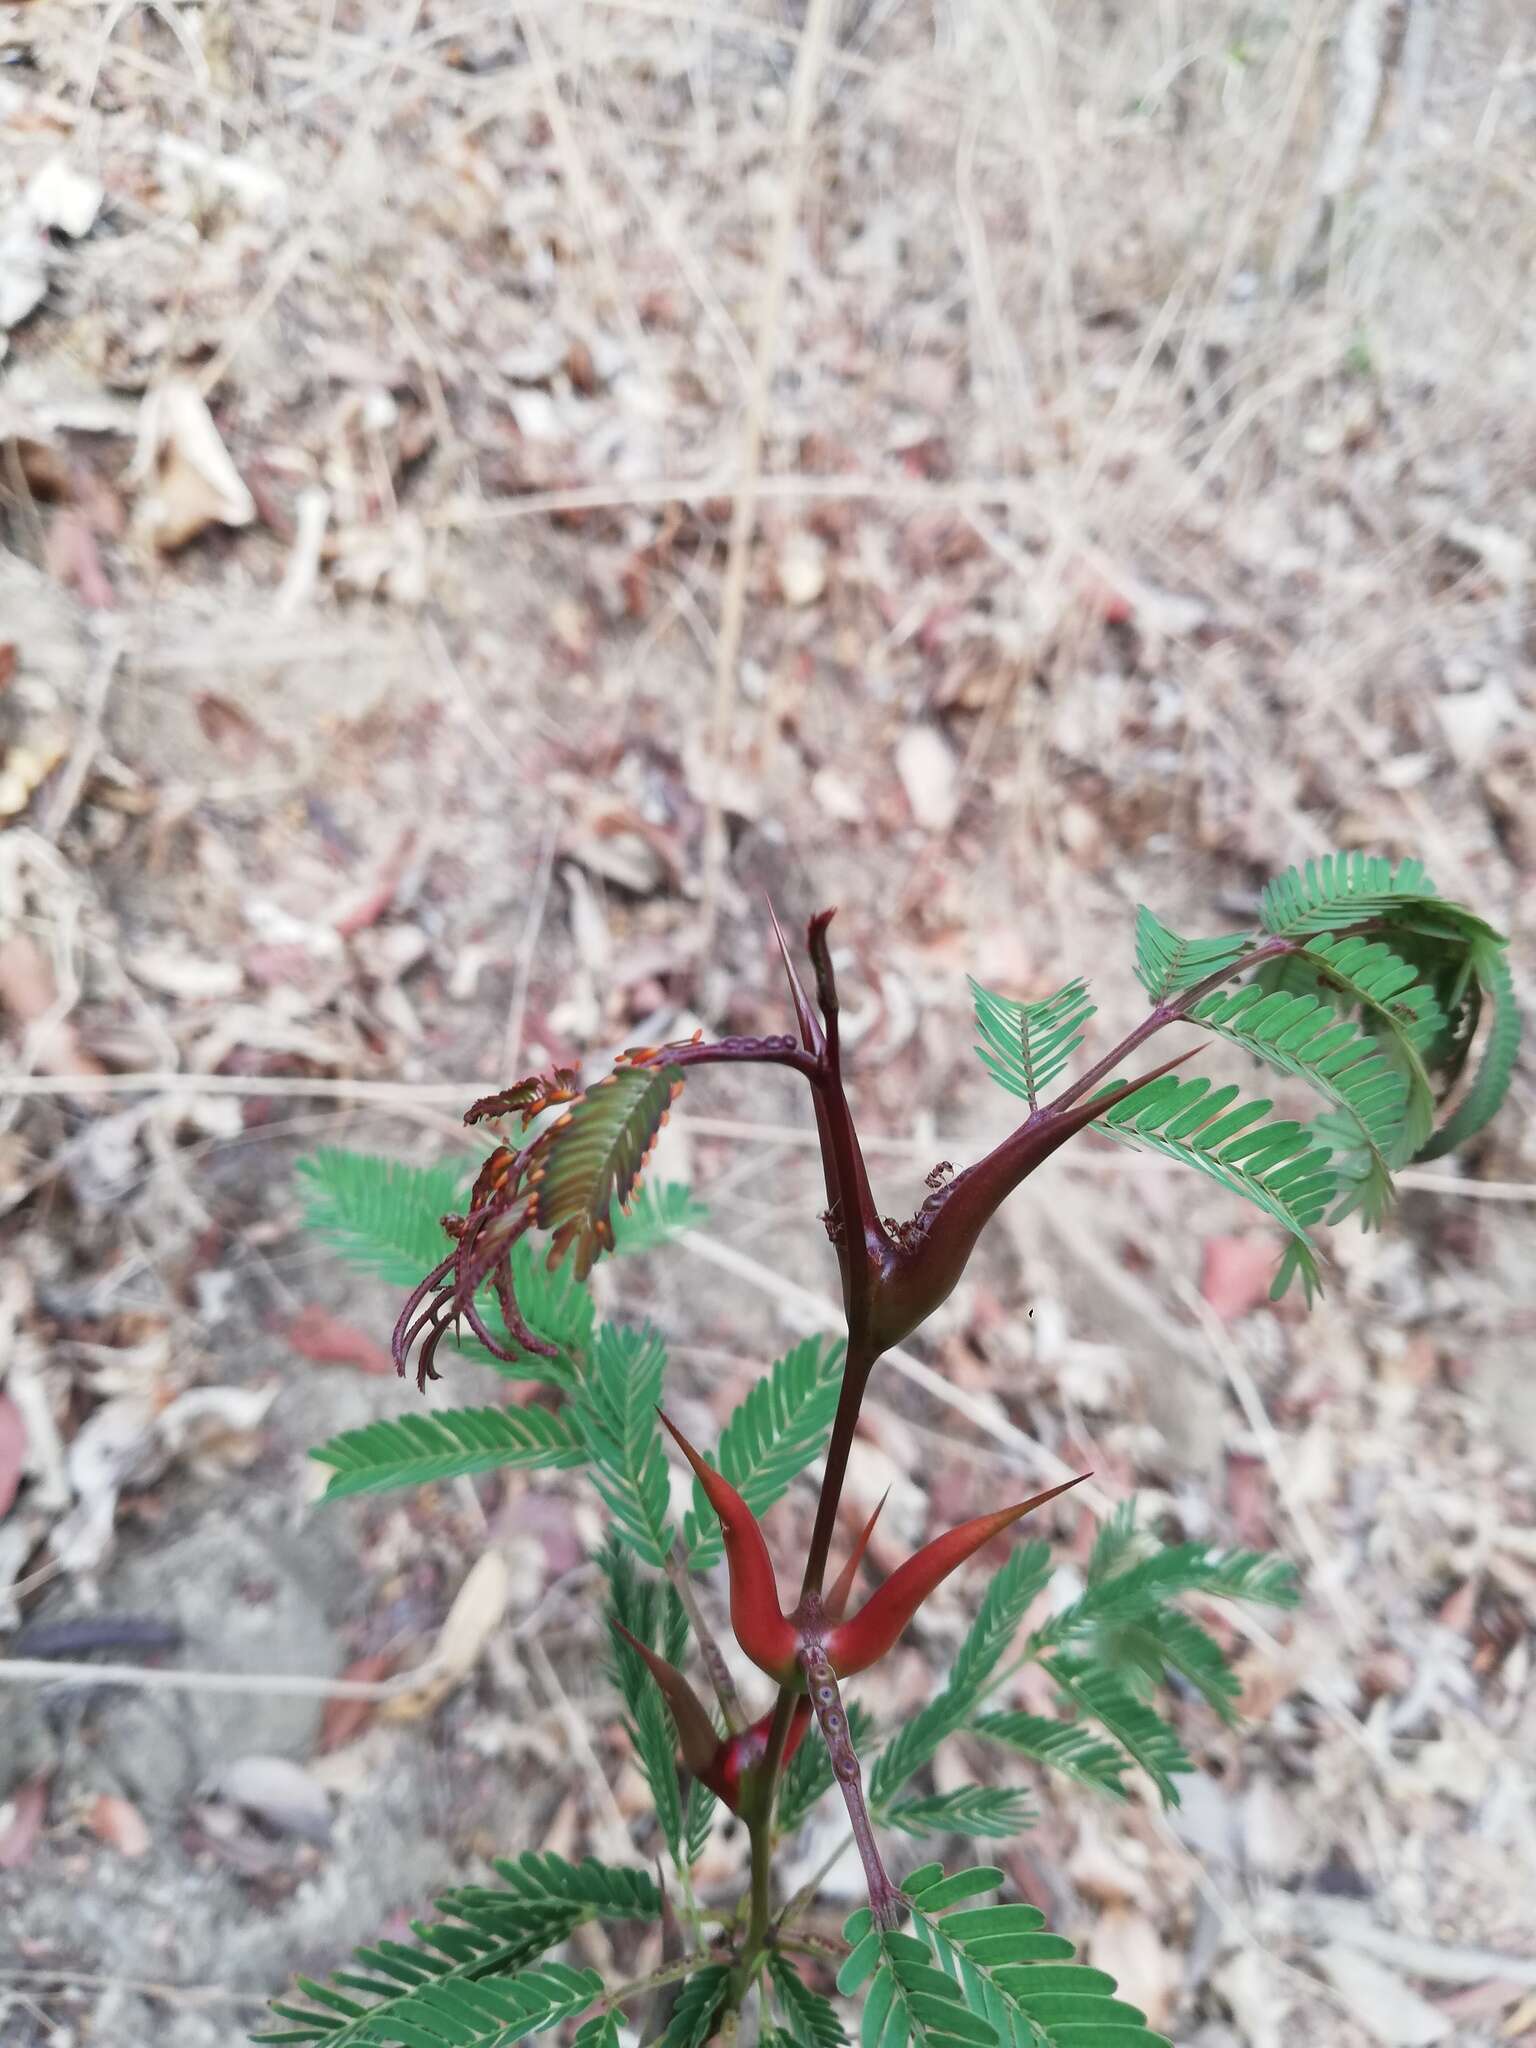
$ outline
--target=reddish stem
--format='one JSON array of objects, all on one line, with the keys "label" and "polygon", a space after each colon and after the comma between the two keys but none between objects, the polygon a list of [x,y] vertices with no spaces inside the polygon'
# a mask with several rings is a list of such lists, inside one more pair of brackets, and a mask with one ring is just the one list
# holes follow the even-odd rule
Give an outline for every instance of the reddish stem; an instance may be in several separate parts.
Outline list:
[{"label": "reddish stem", "polygon": [[864,1869],[873,1919],[878,1926],[892,1931],[900,1925],[902,1898],[885,1869],[863,1794],[861,1768],[849,1734],[847,1716],[824,1644],[818,1639],[803,1644],[797,1658],[805,1677],[808,1693],[846,1806],[853,1835]]},{"label": "reddish stem", "polygon": [[818,912],[808,924],[807,943],[812,959],[824,1037],[820,1123],[833,1229],[839,1241],[850,1352],[868,1337],[879,1274],[893,1247],[878,1216],[843,1081],[840,1041],[840,1008],[827,934],[833,910]]}]

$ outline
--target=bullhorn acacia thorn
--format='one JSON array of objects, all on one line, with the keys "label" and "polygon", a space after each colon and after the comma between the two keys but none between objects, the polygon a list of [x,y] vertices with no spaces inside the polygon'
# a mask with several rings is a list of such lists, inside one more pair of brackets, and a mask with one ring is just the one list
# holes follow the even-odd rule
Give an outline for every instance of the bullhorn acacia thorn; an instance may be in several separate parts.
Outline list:
[{"label": "bullhorn acacia thorn", "polygon": [[[707,1710],[684,1674],[615,1619],[610,1625],[646,1663],[672,1714],[684,1765],[733,1812],[738,1812],[756,1783],[753,1776],[767,1754],[774,1715],[772,1708],[739,1733],[719,1735]],[[884,1495],[857,1538],[842,1571],[822,1603],[825,1614],[832,1622],[841,1621],[861,1562],[886,1500]],[[809,1725],[813,1705],[804,1692],[796,1699],[780,1763],[784,1766],[796,1752]]]},{"label": "bullhorn acacia thorn", "polygon": [[868,1669],[895,1644],[924,1601],[954,1570],[1004,1529],[1092,1476],[1086,1472],[1013,1505],[968,1520],[927,1543],[896,1570],[852,1618],[841,1615],[880,1509],[869,1520],[830,1595],[806,1595],[789,1616],[781,1608],[773,1563],[758,1521],[738,1491],[710,1466],[663,1411],[661,1420],[687,1459],[721,1525],[729,1581],[732,1630],[741,1649],[762,1670],[783,1684],[804,1683],[796,1661],[811,1641],[821,1644],[835,1677],[849,1677]]},{"label": "bullhorn acacia thorn", "polygon": [[[782,1687],[781,1700],[796,1693],[778,1757],[774,1757],[774,1716],[769,1716],[762,1754],[775,1765],[804,1734],[806,1700],[816,1717],[843,1797],[869,1888],[871,1910],[877,1924],[891,1930],[900,1923],[901,1896],[884,1867],[863,1794],[861,1771],[837,1681],[865,1670],[893,1647],[924,1601],[961,1563],[1014,1522],[1092,1476],[1086,1472],[1007,1508],[973,1518],[929,1542],[902,1564],[851,1618],[843,1612],[880,1509],[871,1516],[829,1594],[807,1589],[790,1615],[783,1613],[772,1559],[757,1519],[737,1489],[706,1462],[662,1410],[661,1422],[683,1452],[720,1524],[729,1580],[731,1628],[743,1652]],[[695,1716],[709,1721],[680,1674],[646,1657],[669,1700],[678,1685],[692,1703],[683,1709],[702,1757]],[[708,1769],[723,1776],[724,1760],[711,1755]]]}]

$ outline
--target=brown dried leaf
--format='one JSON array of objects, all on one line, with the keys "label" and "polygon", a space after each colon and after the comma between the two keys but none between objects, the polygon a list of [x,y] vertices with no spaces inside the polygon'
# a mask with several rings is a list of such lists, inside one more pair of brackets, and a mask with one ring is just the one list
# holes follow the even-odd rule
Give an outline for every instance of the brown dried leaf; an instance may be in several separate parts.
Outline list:
[{"label": "brown dried leaf", "polygon": [[257,513],[251,494],[229,456],[201,393],[190,379],[176,377],[146,396],[141,414],[139,440],[132,472],[141,487],[135,515],[140,532],[163,554],[181,549],[214,523],[237,528],[252,523]]},{"label": "brown dried leaf", "polygon": [[925,832],[943,834],[951,828],[958,812],[960,795],[957,760],[947,741],[934,727],[914,724],[903,733],[895,749],[895,765],[915,821]]},{"label": "brown dried leaf", "polygon": [[289,1324],[286,1334],[289,1344],[300,1356],[318,1364],[346,1365],[367,1373],[383,1375],[393,1371],[393,1361],[388,1351],[356,1326],[318,1304],[307,1304]]},{"label": "brown dried leaf", "polygon": [[[326,1702],[322,1718],[317,1747],[322,1754],[340,1749],[353,1740],[371,1720],[377,1711],[378,1702],[357,1699],[334,1697]],[[392,1652],[383,1651],[366,1654],[352,1661],[340,1675],[348,1682],[376,1682],[391,1676],[397,1660]]]},{"label": "brown dried leaf", "polygon": [[1273,1548],[1273,1532],[1270,1519],[1273,1500],[1273,1485],[1268,1466],[1264,1459],[1250,1452],[1229,1449],[1226,1454],[1226,1504],[1236,1538],[1246,1547],[1264,1549]]},{"label": "brown dried leaf", "polygon": [[1337,1941],[1317,1951],[1316,1961],[1354,2018],[1374,2040],[1389,2048],[1428,2048],[1453,2032],[1449,2018],[1415,1991],[1405,1979],[1374,1958]]},{"label": "brown dried leaf", "polygon": [[1229,1323],[1259,1306],[1267,1299],[1277,1260],[1273,1243],[1260,1235],[1246,1235],[1210,1237],[1203,1245],[1200,1293],[1220,1319]]},{"label": "brown dried leaf", "polygon": [[471,1672],[505,1613],[511,1585],[507,1563],[497,1551],[483,1553],[468,1573],[446,1617],[420,1689],[388,1701],[382,1710],[384,1719],[414,1720],[431,1712]]},{"label": "brown dried leaf", "polygon": [[238,704],[226,696],[212,690],[204,690],[195,695],[194,708],[199,727],[208,742],[233,758],[248,758],[252,750],[270,745],[267,737],[255,720]]},{"label": "brown dried leaf", "polygon": [[[44,1018],[57,1000],[57,986],[51,964],[29,934],[20,931],[0,944],[0,1008],[24,1028]],[[73,1024],[63,1019],[43,1036],[34,1049],[34,1063],[41,1072],[60,1076],[104,1073],[102,1063],[81,1049]]]},{"label": "brown dried leaf", "polygon": [[151,1846],[150,1831],[139,1809],[125,1798],[104,1793],[96,1799],[85,1817],[86,1827],[101,1841],[128,1859],[136,1859],[146,1854]]},{"label": "brown dried leaf", "polygon": [[32,729],[0,755],[0,818],[16,817],[25,810],[39,787],[62,761],[68,750],[66,737],[59,729],[49,726],[39,726]]},{"label": "brown dried leaf", "polygon": [[78,509],[66,508],[57,512],[49,527],[44,548],[44,564],[50,574],[63,585],[76,590],[90,609],[114,609],[117,603],[117,594],[103,566],[95,534],[85,514]]},{"label": "brown dried leaf", "polygon": [[1166,2025],[1176,2000],[1179,1982],[1179,1961],[1148,1915],[1138,1909],[1110,1904],[1098,1919],[1086,1951],[1087,1961],[1115,1976],[1120,1996],[1143,2010],[1152,2029],[1160,2030]]}]

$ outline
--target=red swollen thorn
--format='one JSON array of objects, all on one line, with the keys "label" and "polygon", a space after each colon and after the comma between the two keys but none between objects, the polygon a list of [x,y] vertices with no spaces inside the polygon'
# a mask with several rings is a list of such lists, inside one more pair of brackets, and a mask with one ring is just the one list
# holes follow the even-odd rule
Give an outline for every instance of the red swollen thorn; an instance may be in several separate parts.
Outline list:
[{"label": "red swollen thorn", "polygon": [[946,1577],[977,1550],[1016,1521],[1091,1476],[1086,1473],[1013,1506],[967,1521],[924,1546],[893,1573],[855,1616],[833,1628],[825,1639],[830,1666],[841,1677],[867,1669],[893,1646],[922,1603]]},{"label": "red swollen thorn", "polygon": [[733,1632],[744,1654],[780,1684],[795,1680],[796,1633],[782,1611],[772,1562],[758,1522],[738,1491],[709,1465],[660,1409],[660,1419],[688,1460],[709,1503],[720,1522],[730,1582],[730,1612]]}]

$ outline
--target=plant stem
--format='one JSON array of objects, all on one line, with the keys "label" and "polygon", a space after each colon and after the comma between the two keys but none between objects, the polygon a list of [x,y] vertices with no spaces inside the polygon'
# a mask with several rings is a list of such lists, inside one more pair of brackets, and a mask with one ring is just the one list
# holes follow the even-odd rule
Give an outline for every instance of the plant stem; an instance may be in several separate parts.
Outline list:
[{"label": "plant stem", "polygon": [[[770,1755],[765,1759],[760,1806],[748,1821],[750,1852],[750,1894],[748,1927],[727,1991],[727,2008],[738,2011],[755,1981],[770,1940],[772,1928],[771,1869],[772,1852],[772,1815],[775,1783],[768,1764],[776,1775],[777,1763],[770,1736]],[[787,1728],[788,1715],[782,1717]]]},{"label": "plant stem", "polygon": [[1135,1028],[1037,1115],[1048,1118],[1072,1106],[1108,1078],[1132,1051],[1165,1026],[1184,1017],[1194,1005],[1235,976],[1264,961],[1303,950],[1296,940],[1272,937],[1260,943],[1238,961],[1216,971],[1173,998],[1158,1003]]},{"label": "plant stem", "polygon": [[817,1507],[801,1589],[801,1598],[821,1592],[853,1441],[867,1382],[878,1354],[869,1346],[856,1347],[851,1329],[839,1399],[828,1447]]},{"label": "plant stem", "polygon": [[872,1191],[845,1089],[841,1064],[840,1009],[827,932],[833,912],[824,911],[811,918],[806,935],[822,1022],[822,1055],[819,1062],[818,1127],[839,1248],[850,1353],[868,1338],[878,1277],[891,1244],[876,1212]]},{"label": "plant stem", "polygon": [[705,1950],[667,1964],[648,1974],[604,1993],[595,2003],[600,2010],[613,2011],[629,2000],[672,1983],[688,1975],[702,1965],[727,1961],[728,1957],[720,1951]]},{"label": "plant stem", "polygon": [[771,1825],[769,1815],[763,1814],[752,1830],[751,1892],[748,1937],[749,1950],[760,1951],[764,1945],[771,1921]]},{"label": "plant stem", "polygon": [[767,1063],[788,1067],[816,1085],[821,1081],[821,1062],[786,1036],[762,1038],[737,1037],[716,1041],[646,1049],[643,1064],[653,1067],[676,1066],[681,1068],[713,1064]]},{"label": "plant stem", "polygon": [[844,1961],[851,1951],[849,1943],[838,1937],[803,1933],[799,1935],[784,1935],[780,1937],[778,1945],[783,1948],[811,1956],[838,1962]]},{"label": "plant stem", "polygon": [[818,1634],[803,1644],[797,1658],[806,1676],[807,1688],[845,1804],[867,1882],[870,1906],[876,1925],[893,1931],[899,1925],[902,1897],[886,1872],[864,1796],[861,1767],[849,1734],[848,1719],[824,1643]]},{"label": "plant stem", "polygon": [[749,1724],[739,1694],[718,1643],[704,1618],[688,1573],[680,1542],[675,1542],[667,1556],[664,1569],[686,1613],[730,1733],[739,1735]]}]

